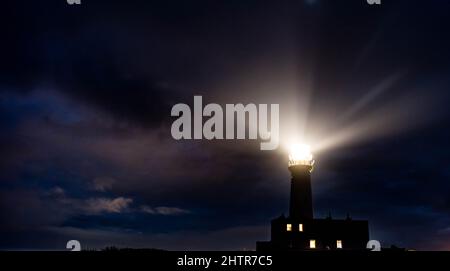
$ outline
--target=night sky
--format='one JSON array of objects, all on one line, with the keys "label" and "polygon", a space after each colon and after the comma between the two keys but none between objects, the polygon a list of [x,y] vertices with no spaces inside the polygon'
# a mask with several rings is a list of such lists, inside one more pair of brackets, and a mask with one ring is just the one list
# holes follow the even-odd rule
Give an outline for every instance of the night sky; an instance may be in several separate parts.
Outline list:
[{"label": "night sky", "polygon": [[[332,214],[333,218],[344,218],[348,212],[354,219],[369,219],[371,239],[378,239],[382,244],[419,249],[450,250],[450,2],[441,0],[383,0],[381,6],[369,6],[365,0],[298,0],[294,1],[218,0],[113,1],[83,0],[81,5],[68,5],[65,0],[33,1],[2,1],[0,15],[0,249],[65,249],[67,240],[78,239],[83,248],[102,248],[106,246],[159,248],[174,250],[234,250],[255,249],[255,241],[269,239],[271,219],[288,212],[290,176],[287,168],[288,156],[283,146],[292,136],[312,145],[316,162],[312,180],[315,217],[320,218]],[[258,140],[174,140],[169,132],[174,119],[169,112],[176,103],[193,104],[193,95],[202,95],[205,103],[280,104],[281,146],[276,151],[260,151]]]}]

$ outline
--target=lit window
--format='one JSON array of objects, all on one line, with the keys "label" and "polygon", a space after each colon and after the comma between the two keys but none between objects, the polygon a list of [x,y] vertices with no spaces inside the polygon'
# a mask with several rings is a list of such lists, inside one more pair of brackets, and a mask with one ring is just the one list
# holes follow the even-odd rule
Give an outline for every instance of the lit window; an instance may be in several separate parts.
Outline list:
[{"label": "lit window", "polygon": [[342,240],[337,240],[336,242],[336,246],[338,249],[342,249]]},{"label": "lit window", "polygon": [[303,224],[299,224],[299,231],[302,232],[303,232]]},{"label": "lit window", "polygon": [[310,240],[310,248],[314,249],[315,247],[316,249],[316,240]]},{"label": "lit window", "polygon": [[286,229],[288,231],[292,231],[292,224],[287,224]]}]

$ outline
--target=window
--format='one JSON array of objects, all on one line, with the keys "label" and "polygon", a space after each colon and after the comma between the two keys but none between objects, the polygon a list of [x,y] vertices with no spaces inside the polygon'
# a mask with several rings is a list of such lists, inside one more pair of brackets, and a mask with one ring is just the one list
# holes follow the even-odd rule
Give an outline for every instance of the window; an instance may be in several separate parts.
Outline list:
[{"label": "window", "polygon": [[316,248],[316,240],[310,240],[310,248],[312,249]]},{"label": "window", "polygon": [[292,224],[287,224],[286,227],[286,231],[292,231]]},{"label": "window", "polygon": [[299,224],[299,231],[302,232],[303,232],[303,224]]},{"label": "window", "polygon": [[337,240],[336,242],[336,246],[338,249],[342,249],[343,245],[342,247],[342,240]]}]

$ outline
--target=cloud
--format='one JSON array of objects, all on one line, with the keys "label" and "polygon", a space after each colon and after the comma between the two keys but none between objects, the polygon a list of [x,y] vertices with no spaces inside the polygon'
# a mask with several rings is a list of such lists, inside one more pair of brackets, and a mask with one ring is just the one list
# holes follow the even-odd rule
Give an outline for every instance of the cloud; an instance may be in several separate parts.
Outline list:
[{"label": "cloud", "polygon": [[45,226],[58,225],[64,222],[67,217],[67,210],[62,208],[59,199],[59,195],[52,193],[55,191],[49,191],[43,196],[38,191],[27,189],[4,189],[0,191],[0,222],[0,232],[21,231],[25,231],[33,229],[38,229]]},{"label": "cloud", "polygon": [[92,184],[92,188],[96,191],[104,192],[111,189],[113,184],[115,183],[115,179],[110,177],[98,177],[94,179]]},{"label": "cloud", "polygon": [[90,214],[111,213],[120,213],[126,210],[133,201],[131,198],[118,197],[114,199],[103,198],[99,198],[89,199],[84,202],[85,203],[82,207],[83,210]]},{"label": "cloud", "polygon": [[162,206],[153,208],[145,205],[143,206],[141,206],[141,211],[145,213],[157,215],[176,215],[189,214],[190,212],[191,211],[175,207],[168,207]]},{"label": "cloud", "polygon": [[49,190],[46,194],[47,196],[59,198],[57,197],[65,197],[65,190],[62,188],[58,186],[55,187]]},{"label": "cloud", "polygon": [[104,197],[98,198],[93,197],[82,199],[68,196],[63,188],[57,186],[41,194],[44,196],[39,198],[43,201],[50,202],[54,205],[66,210],[67,212],[67,216],[88,215],[100,215],[106,213],[122,213],[126,211],[132,211],[131,204],[133,203],[133,199],[120,196],[121,197],[109,198]]}]

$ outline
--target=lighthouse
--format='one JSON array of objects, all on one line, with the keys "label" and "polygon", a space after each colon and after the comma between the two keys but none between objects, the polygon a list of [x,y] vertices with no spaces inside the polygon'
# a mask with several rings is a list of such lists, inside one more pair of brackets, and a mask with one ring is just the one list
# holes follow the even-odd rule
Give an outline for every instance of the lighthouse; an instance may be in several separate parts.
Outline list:
[{"label": "lighthouse", "polygon": [[333,219],[330,214],[327,218],[315,218],[313,211],[313,200],[312,173],[314,168],[315,162],[309,146],[305,145],[293,145],[289,154],[288,169],[291,174],[290,187],[289,214],[286,218],[284,214],[276,218],[271,221],[271,241],[256,242],[257,251],[294,251],[317,250],[365,250],[369,237],[369,230],[368,221],[364,220],[354,220],[349,215],[344,219]]}]

